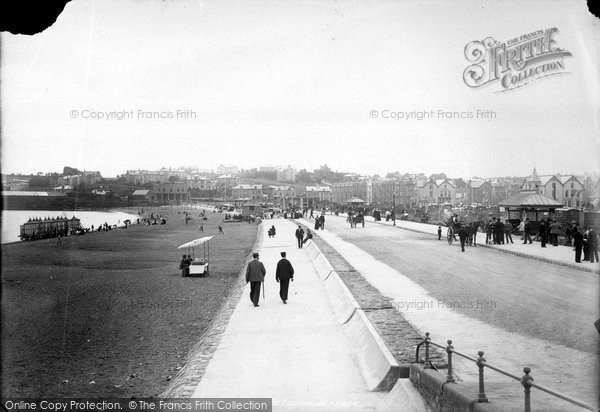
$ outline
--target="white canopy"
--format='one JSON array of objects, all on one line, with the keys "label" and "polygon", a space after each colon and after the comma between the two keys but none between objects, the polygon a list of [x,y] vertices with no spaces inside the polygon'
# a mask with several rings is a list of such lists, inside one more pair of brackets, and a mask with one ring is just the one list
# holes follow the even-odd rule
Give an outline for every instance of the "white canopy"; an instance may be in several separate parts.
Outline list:
[{"label": "white canopy", "polygon": [[203,244],[208,241],[215,236],[213,234],[212,236],[208,236],[200,238],[178,246],[178,249],[183,249],[185,248],[198,246]]}]

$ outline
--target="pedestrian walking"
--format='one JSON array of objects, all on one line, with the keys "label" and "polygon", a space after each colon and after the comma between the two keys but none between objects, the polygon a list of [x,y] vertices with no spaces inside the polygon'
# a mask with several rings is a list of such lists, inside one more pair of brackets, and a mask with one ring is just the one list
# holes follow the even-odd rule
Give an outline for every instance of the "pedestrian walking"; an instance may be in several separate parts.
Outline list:
[{"label": "pedestrian walking", "polygon": [[442,230],[441,226],[438,226],[437,232],[438,234],[438,240],[441,240]]},{"label": "pedestrian walking", "polygon": [[571,230],[571,236],[572,234],[575,250],[575,262],[577,263],[581,263],[581,256],[583,245],[583,234],[578,231],[577,226],[574,226]]},{"label": "pedestrian walking", "polygon": [[507,245],[510,240],[511,245],[512,244],[514,243],[512,239],[512,233],[513,227],[510,221],[506,220],[504,226],[505,235],[506,239],[506,243]]},{"label": "pedestrian walking", "polygon": [[304,235],[304,232],[301,226],[299,224],[298,227],[295,232],[295,236],[297,240],[298,248],[302,248]]},{"label": "pedestrian walking", "polygon": [[224,233],[222,228],[219,224],[218,228],[219,234],[223,234],[224,236]]},{"label": "pedestrian walking", "polygon": [[246,282],[250,284],[250,299],[255,307],[259,306],[260,291],[261,287],[261,283],[264,282],[264,278],[266,274],[266,270],[262,262],[259,261],[259,253],[253,253],[253,260],[248,263],[246,273]]},{"label": "pedestrian walking", "polygon": [[504,244],[505,230],[505,226],[503,222],[502,222],[500,218],[497,218],[496,227],[496,243],[499,244]]},{"label": "pedestrian walking", "polygon": [[542,219],[540,223],[539,232],[539,236],[541,240],[541,246],[542,248],[546,248],[547,238],[547,233],[545,221]]},{"label": "pedestrian walking", "polygon": [[530,245],[531,243],[532,245],[532,240],[530,234],[530,225],[529,218],[526,218],[525,221],[523,228],[523,234],[524,240],[523,244],[527,244],[528,240]]},{"label": "pedestrian walking", "polygon": [[589,230],[587,226],[583,226],[583,230],[582,234],[583,240],[583,261],[588,261],[590,260],[589,255],[590,248],[589,247],[588,238]]},{"label": "pedestrian walking", "polygon": [[486,226],[486,237],[485,244],[489,244],[492,243],[493,235],[493,221],[488,221],[487,225]]},{"label": "pedestrian walking", "polygon": [[280,285],[280,297],[284,304],[287,304],[288,296],[289,284],[290,280],[293,282],[294,269],[292,265],[286,257],[286,252],[280,252],[281,258],[277,265],[276,270],[276,280]]},{"label": "pedestrian walking", "polygon": [[465,243],[467,239],[468,235],[468,232],[465,227],[461,225],[459,230],[458,231],[458,235],[460,240],[461,248],[462,252],[465,252]]},{"label": "pedestrian walking", "polygon": [[518,231],[521,237],[521,240],[524,240],[524,227],[525,223],[524,220],[521,220],[518,226]]},{"label": "pedestrian walking", "polygon": [[320,229],[323,230],[324,230],[325,222],[325,212],[322,212],[324,213],[320,216],[319,220],[320,218]]},{"label": "pedestrian walking", "polygon": [[561,233],[562,235],[562,225],[554,219],[553,219],[552,223],[550,226],[550,233],[553,247],[554,246],[558,246],[558,238]]},{"label": "pedestrian walking", "polygon": [[204,232],[204,228],[203,224],[200,224],[199,231],[203,233]]},{"label": "pedestrian walking", "polygon": [[596,232],[594,228],[592,227],[591,226],[588,232],[588,240],[590,263],[598,262],[600,261],[598,256],[598,240]]}]

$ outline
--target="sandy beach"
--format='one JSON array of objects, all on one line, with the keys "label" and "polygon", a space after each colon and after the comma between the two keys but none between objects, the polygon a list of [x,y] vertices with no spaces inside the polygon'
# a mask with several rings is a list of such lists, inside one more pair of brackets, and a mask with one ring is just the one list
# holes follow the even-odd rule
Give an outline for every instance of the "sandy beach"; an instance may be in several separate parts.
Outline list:
[{"label": "sandy beach", "polygon": [[[189,351],[210,322],[244,265],[256,238],[257,225],[245,223],[221,223],[222,214],[207,212],[208,221],[200,221],[197,210],[192,211],[193,219],[186,226],[184,216],[175,209],[162,209],[157,213],[168,214],[166,225],[134,225],[129,228],[65,238],[58,245],[55,239],[2,245],[2,397],[129,397],[156,396],[164,390],[183,365]],[[179,266],[182,252],[176,247],[195,238],[216,234],[210,245],[210,276],[205,278],[182,278]],[[217,236],[219,223],[226,234]],[[198,231],[201,222],[204,226],[204,234]]]}]

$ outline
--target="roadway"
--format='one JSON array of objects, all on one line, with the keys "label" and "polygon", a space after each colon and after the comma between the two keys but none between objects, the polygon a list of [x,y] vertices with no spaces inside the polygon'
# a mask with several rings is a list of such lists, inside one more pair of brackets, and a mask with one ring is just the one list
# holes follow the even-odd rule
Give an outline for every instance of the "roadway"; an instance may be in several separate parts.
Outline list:
[{"label": "roadway", "polygon": [[[454,339],[455,349],[485,350],[490,364],[508,368],[513,373],[520,374],[524,365],[532,366],[536,381],[552,388],[585,398],[589,403],[597,400],[598,349],[600,340],[593,323],[598,317],[598,274],[502,253],[483,247],[467,247],[463,254],[457,242],[450,246],[443,237],[441,241],[429,235],[367,221],[365,228],[350,229],[344,218],[326,215],[326,230],[317,233],[329,243],[374,286],[383,294],[393,299],[396,306],[418,330],[432,332],[433,339],[443,343],[447,339]],[[475,375],[462,364],[461,372],[466,379]],[[585,385],[579,385],[581,379],[587,380]]]}]

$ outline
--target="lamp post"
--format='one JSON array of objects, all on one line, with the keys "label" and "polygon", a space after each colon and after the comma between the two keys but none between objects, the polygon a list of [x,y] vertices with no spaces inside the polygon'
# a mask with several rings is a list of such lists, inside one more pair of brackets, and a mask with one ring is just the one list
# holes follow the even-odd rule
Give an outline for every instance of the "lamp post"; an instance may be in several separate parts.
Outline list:
[{"label": "lamp post", "polygon": [[396,210],[395,212],[396,204],[396,191],[394,188],[392,195],[392,204],[393,202],[392,210],[393,226],[396,226]]}]

